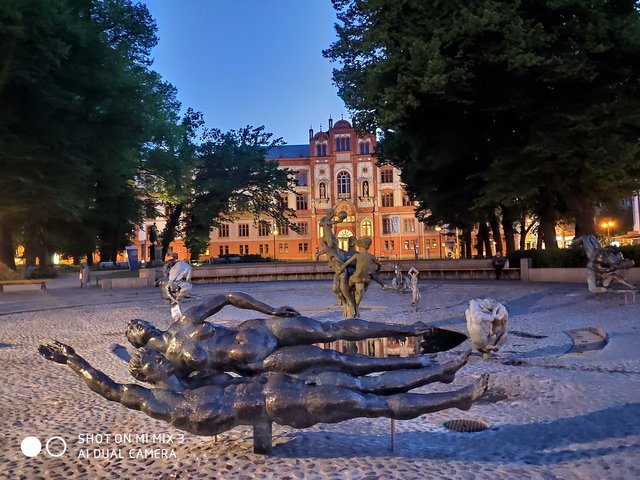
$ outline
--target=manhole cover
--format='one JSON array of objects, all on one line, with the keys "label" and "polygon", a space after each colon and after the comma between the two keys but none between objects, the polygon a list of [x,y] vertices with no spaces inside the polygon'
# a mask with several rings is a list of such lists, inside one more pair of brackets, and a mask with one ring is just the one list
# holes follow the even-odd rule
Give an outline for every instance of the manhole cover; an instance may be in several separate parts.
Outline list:
[{"label": "manhole cover", "polygon": [[604,331],[595,327],[585,327],[587,328],[570,330],[564,332],[572,339],[572,347],[565,354],[577,354],[592,351],[602,350],[608,344],[608,334]]},{"label": "manhole cover", "polygon": [[458,432],[477,432],[485,430],[489,428],[489,424],[483,421],[479,420],[459,419],[454,420],[450,420],[443,423],[444,427],[450,430]]}]

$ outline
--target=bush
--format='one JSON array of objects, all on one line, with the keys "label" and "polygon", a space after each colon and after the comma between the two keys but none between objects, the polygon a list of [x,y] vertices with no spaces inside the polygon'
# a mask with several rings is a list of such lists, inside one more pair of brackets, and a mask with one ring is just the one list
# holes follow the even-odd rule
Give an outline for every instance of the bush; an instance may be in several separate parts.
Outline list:
[{"label": "bush", "polygon": [[520,260],[523,258],[532,258],[532,268],[575,268],[586,267],[587,261],[587,257],[582,248],[569,248],[565,249],[537,250],[536,249],[526,250],[518,250],[511,252],[507,255],[509,259],[509,266],[515,268],[520,267]]}]

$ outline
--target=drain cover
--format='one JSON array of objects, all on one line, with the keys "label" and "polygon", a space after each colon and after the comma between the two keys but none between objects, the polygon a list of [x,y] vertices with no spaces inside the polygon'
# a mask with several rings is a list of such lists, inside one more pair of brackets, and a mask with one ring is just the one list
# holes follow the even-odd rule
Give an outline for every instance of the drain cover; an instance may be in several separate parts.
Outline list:
[{"label": "drain cover", "polygon": [[595,351],[603,349],[608,344],[608,334],[604,331],[598,328],[592,327],[585,327],[587,328],[570,330],[565,332],[571,339],[573,343],[571,348],[565,354],[576,353],[582,353],[590,351]]},{"label": "drain cover", "polygon": [[479,420],[459,419],[454,420],[450,420],[443,423],[444,427],[450,430],[458,432],[477,432],[485,430],[489,428],[489,424],[483,421]]}]

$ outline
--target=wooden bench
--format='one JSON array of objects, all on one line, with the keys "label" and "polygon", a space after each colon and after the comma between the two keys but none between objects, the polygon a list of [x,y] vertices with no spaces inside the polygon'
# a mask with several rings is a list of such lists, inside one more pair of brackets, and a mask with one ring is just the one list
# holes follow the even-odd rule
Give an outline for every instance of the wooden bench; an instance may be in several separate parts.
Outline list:
[{"label": "wooden bench", "polygon": [[0,280],[0,292],[4,292],[4,286],[17,285],[26,285],[39,284],[41,290],[45,290],[46,288],[47,279],[22,279],[18,280]]}]

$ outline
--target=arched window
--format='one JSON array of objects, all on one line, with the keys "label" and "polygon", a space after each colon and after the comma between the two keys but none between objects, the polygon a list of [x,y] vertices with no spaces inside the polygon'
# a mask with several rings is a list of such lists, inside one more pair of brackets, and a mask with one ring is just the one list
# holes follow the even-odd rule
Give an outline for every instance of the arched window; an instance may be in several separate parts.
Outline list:
[{"label": "arched window", "polygon": [[372,234],[372,224],[370,220],[363,220],[361,224],[361,237],[368,236],[370,237]]},{"label": "arched window", "polygon": [[338,196],[341,197],[349,197],[351,193],[351,183],[350,174],[345,171],[340,171],[337,176]]}]

